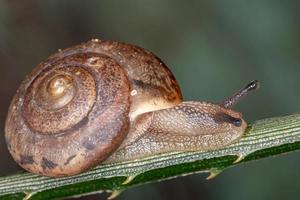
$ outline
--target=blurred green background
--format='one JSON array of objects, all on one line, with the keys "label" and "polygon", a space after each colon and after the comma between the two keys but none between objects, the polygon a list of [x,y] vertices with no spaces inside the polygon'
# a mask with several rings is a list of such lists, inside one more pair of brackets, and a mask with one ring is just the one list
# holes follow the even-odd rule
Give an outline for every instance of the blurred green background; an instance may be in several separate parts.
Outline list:
[{"label": "blurred green background", "polygon": [[[181,86],[184,97],[189,100],[207,100],[217,102],[228,96],[252,79],[258,79],[261,83],[261,89],[239,104],[236,109],[242,112],[248,122],[263,118],[299,112],[300,104],[300,1],[240,1],[236,0],[186,1],[165,0],[139,1],[61,1],[57,0],[37,1],[32,0],[22,1],[0,1],[0,128],[3,132],[6,113],[11,99],[21,81],[33,67],[58,49],[67,47],[94,38],[122,41],[135,44],[150,50],[160,57],[172,70]],[[145,200],[182,199],[246,200],[279,199],[300,199],[300,151],[290,154],[266,159],[238,166],[227,170],[214,180],[206,181],[203,175],[194,175],[139,187],[124,192],[118,199],[141,199]],[[0,139],[0,175],[8,175],[20,170],[10,156],[6,148],[2,133]],[[89,199],[101,199],[107,196],[102,194],[89,197]]]}]

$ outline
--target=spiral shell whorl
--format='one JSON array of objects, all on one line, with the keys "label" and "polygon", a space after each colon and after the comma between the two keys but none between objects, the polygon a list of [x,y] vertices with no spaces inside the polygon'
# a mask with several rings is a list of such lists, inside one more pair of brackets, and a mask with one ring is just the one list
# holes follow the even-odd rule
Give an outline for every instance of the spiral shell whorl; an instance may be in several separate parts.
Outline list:
[{"label": "spiral shell whorl", "polygon": [[122,67],[115,61],[107,56],[98,53],[86,52],[73,52],[65,55],[63,51],[39,65],[33,72],[22,84],[12,102],[6,124],[6,139],[10,151],[16,161],[24,168],[30,171],[48,176],[65,176],[79,173],[92,167],[110,155],[120,144],[127,135],[129,124],[128,116],[130,107],[130,85],[126,74]]},{"label": "spiral shell whorl", "polygon": [[32,131],[45,134],[52,133],[58,133],[66,130],[72,127],[82,120],[90,111],[96,99],[96,84],[92,75],[85,69],[81,67],[70,67],[69,66],[62,68],[53,67],[50,71],[43,72],[32,82],[25,95],[25,98],[23,106],[23,117],[30,127]]},{"label": "spiral shell whorl", "polygon": [[47,83],[41,83],[42,86],[37,93],[35,97],[39,106],[43,107],[48,110],[52,110],[59,109],[63,107],[67,104],[74,98],[76,90],[76,86],[72,77],[68,75],[62,74],[49,78],[51,79],[49,80],[43,81]]}]

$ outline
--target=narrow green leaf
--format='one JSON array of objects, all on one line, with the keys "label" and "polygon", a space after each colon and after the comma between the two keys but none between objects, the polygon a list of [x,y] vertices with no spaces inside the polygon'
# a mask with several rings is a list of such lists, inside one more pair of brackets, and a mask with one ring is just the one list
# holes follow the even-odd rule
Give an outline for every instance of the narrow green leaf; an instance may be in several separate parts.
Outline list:
[{"label": "narrow green leaf", "polygon": [[[257,121],[250,125],[246,132],[246,136],[238,142],[220,150],[207,152],[176,152],[154,156],[138,160],[119,163],[100,165],[94,169],[85,173],[71,177],[61,178],[54,178],[44,177],[28,173],[23,173],[5,177],[0,177],[0,199],[21,199],[25,198],[36,199],[47,199],[62,198],[74,196],[82,196],[93,193],[99,193],[103,191],[115,191],[120,192],[130,187],[193,173],[210,172],[214,175],[216,175],[225,169],[240,163],[293,151],[300,149],[300,114],[289,115],[289,116],[266,119]],[[237,160],[241,162],[236,163]]]}]

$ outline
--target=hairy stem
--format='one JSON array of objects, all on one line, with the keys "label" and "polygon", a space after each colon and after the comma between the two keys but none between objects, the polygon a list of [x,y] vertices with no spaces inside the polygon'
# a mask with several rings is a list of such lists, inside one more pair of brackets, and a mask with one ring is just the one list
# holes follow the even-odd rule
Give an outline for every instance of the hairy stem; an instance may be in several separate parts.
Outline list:
[{"label": "hairy stem", "polygon": [[27,172],[4,177],[0,177],[0,199],[46,199],[61,198],[75,196],[83,196],[92,193],[107,191],[111,192],[115,195],[124,190],[134,186],[162,180],[192,173],[211,172],[210,179],[221,172],[226,168],[245,162],[300,149],[300,113],[282,117],[278,117],[267,119],[257,121],[250,125],[244,137],[236,143],[220,150],[207,152],[177,152],[159,155],[133,161],[113,164],[101,165],[92,170],[82,174],[70,177],[62,178],[52,178],[44,177],[28,173]]}]

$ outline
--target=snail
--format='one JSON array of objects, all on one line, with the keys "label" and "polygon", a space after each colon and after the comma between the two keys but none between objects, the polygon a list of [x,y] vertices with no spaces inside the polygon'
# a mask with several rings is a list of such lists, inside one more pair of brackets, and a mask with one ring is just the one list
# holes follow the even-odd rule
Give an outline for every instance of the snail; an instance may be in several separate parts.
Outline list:
[{"label": "snail", "polygon": [[242,114],[230,108],[250,91],[258,88],[258,81],[252,81],[236,93],[219,104],[194,101],[182,101],[182,95],[178,84],[172,73],[163,62],[152,53],[142,48],[133,45],[117,42],[94,39],[93,40],[59,51],[38,65],[25,79],[17,91],[10,105],[5,125],[5,138],[9,151],[16,162],[27,171],[45,176],[56,177],[71,176],[88,170],[101,163],[111,163],[132,160],[158,154],[177,151],[206,151],[220,149],[238,140],[244,134],[247,124],[242,117]]}]

